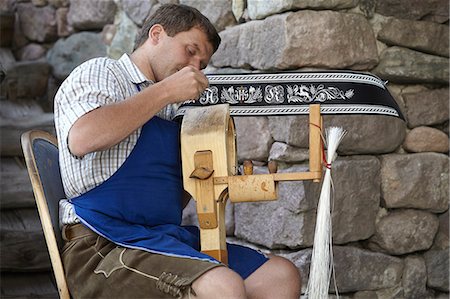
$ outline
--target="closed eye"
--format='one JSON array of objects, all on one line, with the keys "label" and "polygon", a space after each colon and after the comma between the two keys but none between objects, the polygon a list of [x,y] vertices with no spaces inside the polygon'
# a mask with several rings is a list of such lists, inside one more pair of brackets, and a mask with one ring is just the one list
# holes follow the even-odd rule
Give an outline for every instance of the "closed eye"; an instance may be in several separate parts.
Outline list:
[{"label": "closed eye", "polygon": [[189,56],[194,56],[196,53],[195,49],[192,47],[187,47],[187,52]]}]

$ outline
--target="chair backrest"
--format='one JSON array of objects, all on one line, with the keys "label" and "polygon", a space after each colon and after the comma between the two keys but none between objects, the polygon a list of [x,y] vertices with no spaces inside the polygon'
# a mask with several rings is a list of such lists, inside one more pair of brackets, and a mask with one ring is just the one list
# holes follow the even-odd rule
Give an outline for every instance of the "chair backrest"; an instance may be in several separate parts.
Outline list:
[{"label": "chair backrest", "polygon": [[65,197],[60,173],[57,142],[56,138],[47,132],[35,130],[31,130],[22,134],[21,139],[22,147],[38,210],[55,277],[60,298],[66,299],[70,298],[59,250],[62,247],[63,243],[59,226],[59,200]]}]

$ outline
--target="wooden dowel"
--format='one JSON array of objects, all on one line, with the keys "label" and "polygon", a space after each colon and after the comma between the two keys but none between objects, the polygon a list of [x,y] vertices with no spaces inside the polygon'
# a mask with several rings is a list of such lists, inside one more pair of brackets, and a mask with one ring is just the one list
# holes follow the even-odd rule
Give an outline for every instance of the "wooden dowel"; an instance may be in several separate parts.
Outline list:
[{"label": "wooden dowel", "polygon": [[249,175],[253,174],[253,164],[251,160],[245,160],[243,164],[244,175]]},{"label": "wooden dowel", "polygon": [[308,180],[316,180],[316,179],[320,180],[321,178],[321,172],[298,172],[296,173],[276,173],[272,174],[274,181],[289,181]]},{"label": "wooden dowel", "polygon": [[[270,175],[272,176],[274,181],[288,181],[311,180],[316,180],[316,179],[320,180],[322,175],[322,174],[321,170],[320,172],[306,172],[284,173],[262,174],[256,174],[252,176],[266,176]],[[228,177],[214,177],[214,185],[228,184],[230,182],[229,181]],[[241,177],[245,177],[243,176],[238,176]]]}]

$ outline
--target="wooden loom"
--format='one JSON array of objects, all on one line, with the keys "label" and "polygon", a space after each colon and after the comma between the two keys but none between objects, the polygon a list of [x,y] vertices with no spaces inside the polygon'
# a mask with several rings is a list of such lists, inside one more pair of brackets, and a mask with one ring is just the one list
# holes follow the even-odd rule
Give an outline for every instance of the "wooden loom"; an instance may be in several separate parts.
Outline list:
[{"label": "wooden loom", "polygon": [[201,251],[226,264],[228,263],[226,244],[225,215],[225,205],[228,197],[233,203],[240,202],[273,201],[277,199],[277,182],[282,181],[312,180],[319,183],[322,176],[322,142],[321,138],[322,118],[319,104],[309,105],[309,171],[294,173],[276,173],[276,168],[269,167],[270,174],[253,174],[251,166],[244,165],[244,175],[237,175],[236,137],[234,124],[229,112],[229,104],[221,104],[188,110],[184,116],[181,129],[181,148],[184,189],[191,194],[196,201],[197,212],[200,229]]}]

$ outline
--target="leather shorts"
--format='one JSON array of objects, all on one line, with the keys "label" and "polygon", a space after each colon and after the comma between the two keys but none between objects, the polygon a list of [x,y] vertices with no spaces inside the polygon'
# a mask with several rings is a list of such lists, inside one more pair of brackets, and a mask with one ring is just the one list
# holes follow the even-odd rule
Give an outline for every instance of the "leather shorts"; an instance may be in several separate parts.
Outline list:
[{"label": "leather shorts", "polygon": [[113,243],[97,234],[81,224],[63,226],[63,238],[66,242],[61,253],[67,281],[72,298],[180,298],[189,292],[193,292],[191,286],[193,281],[209,270],[222,265],[204,261],[186,258],[175,257],[148,252],[138,249],[126,248]]}]

